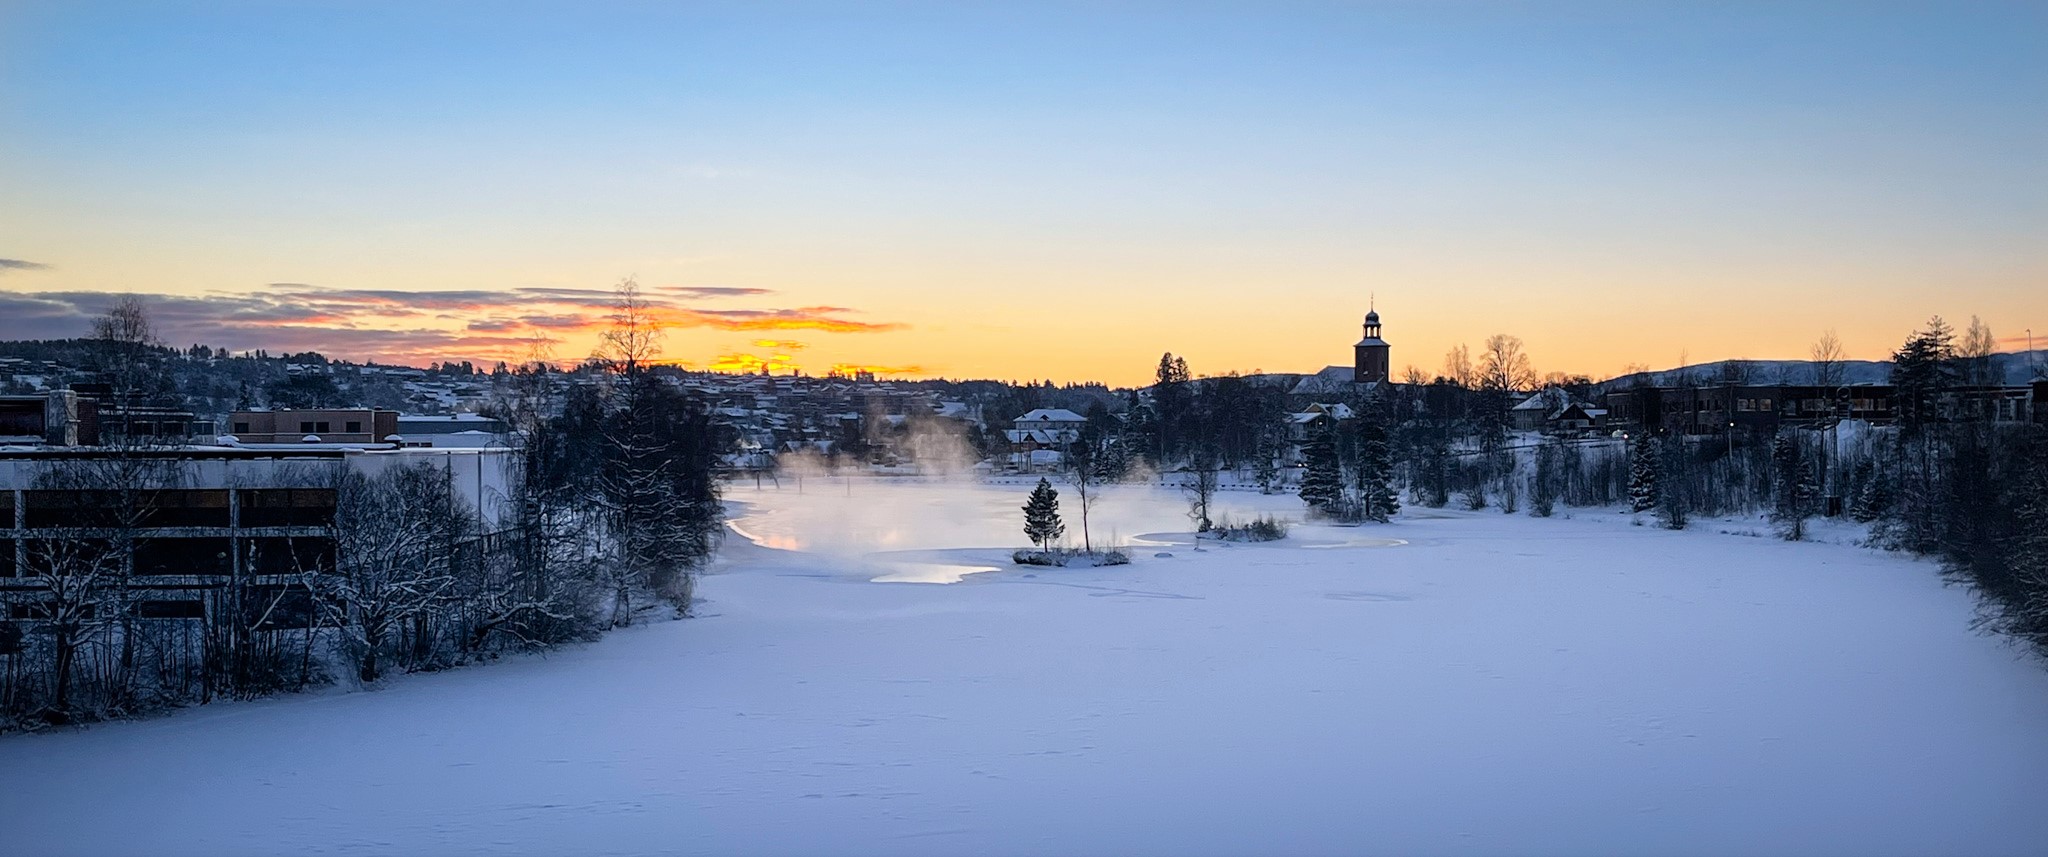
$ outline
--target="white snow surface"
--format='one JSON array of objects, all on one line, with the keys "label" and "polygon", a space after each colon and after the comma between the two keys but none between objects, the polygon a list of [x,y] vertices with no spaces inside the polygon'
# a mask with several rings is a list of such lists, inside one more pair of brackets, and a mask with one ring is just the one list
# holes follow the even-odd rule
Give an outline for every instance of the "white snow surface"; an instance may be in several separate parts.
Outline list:
[{"label": "white snow surface", "polygon": [[[1580,511],[1570,520],[1412,509],[1394,524],[1350,529],[1303,526],[1277,545],[1137,547],[1133,566],[1024,570],[1007,564],[1028,486],[879,485],[807,480],[806,493],[735,489],[740,527],[774,548],[731,537],[718,569],[701,583],[700,618],[633,628],[568,652],[392,681],[382,689],[209,706],[154,720],[0,739],[0,854],[1627,854],[2042,854],[2048,839],[2048,670],[1971,629],[1969,593],[1941,585],[1933,565],[1859,548],[1627,526],[1627,516]],[[1187,527],[1178,495],[1158,489],[1116,489],[1101,503],[1099,529],[1130,537]],[[869,582],[920,565],[995,568],[950,585]],[[1299,512],[1296,498],[1226,492],[1225,509]],[[1062,492],[1072,536],[1079,536],[1072,492]]]}]

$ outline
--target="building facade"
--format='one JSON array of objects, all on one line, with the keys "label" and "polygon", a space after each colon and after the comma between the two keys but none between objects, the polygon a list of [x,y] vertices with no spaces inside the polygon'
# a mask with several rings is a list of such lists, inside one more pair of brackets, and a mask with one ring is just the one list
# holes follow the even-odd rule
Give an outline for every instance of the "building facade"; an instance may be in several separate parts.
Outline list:
[{"label": "building facade", "polygon": [[[0,452],[0,620],[31,621],[49,618],[50,579],[98,574],[126,582],[140,619],[197,619],[233,606],[217,596],[232,584],[277,608],[270,614],[269,627],[301,627],[312,613],[303,575],[330,573],[337,568],[338,476],[351,471],[370,475],[395,466],[424,463],[446,470],[456,499],[477,511],[485,534],[497,530],[511,462],[504,450],[252,450],[218,447],[135,452],[82,449]],[[154,489],[123,488],[110,466],[148,472]],[[98,478],[66,478],[66,472]]]},{"label": "building facade", "polygon": [[274,410],[236,411],[230,415],[227,434],[244,444],[289,444],[305,442],[369,444],[385,442],[386,438],[399,434],[399,415],[393,411],[370,409],[284,409]]}]

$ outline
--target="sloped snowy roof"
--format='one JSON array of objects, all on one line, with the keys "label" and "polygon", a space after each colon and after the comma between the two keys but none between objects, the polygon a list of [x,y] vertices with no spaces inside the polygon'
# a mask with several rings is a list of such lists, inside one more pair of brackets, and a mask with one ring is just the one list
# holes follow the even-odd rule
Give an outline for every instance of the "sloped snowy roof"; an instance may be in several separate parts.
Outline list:
[{"label": "sloped snowy roof", "polygon": [[1016,423],[1035,422],[1064,423],[1086,423],[1085,417],[1070,410],[1064,409],[1058,409],[1038,408],[1016,418]]},{"label": "sloped snowy roof", "polygon": [[1314,374],[1301,379],[1289,392],[1295,395],[1311,395],[1342,394],[1360,390],[1369,390],[1377,387],[1377,382],[1355,382],[1355,366],[1329,366]]},{"label": "sloped snowy roof", "polygon": [[1078,439],[1078,431],[1070,429],[1004,429],[1004,436],[1012,443],[1022,443],[1028,440],[1045,445],[1053,445],[1071,443]]}]

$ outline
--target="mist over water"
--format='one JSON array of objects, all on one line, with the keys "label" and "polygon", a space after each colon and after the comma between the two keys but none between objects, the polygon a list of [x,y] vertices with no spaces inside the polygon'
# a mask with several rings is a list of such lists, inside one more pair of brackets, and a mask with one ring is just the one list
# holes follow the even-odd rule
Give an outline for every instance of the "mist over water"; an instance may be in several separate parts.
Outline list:
[{"label": "mist over water", "polygon": [[[992,484],[966,480],[922,481],[813,473],[799,481],[791,476],[757,489],[750,481],[727,486],[725,498],[745,504],[733,517],[734,532],[764,547],[846,558],[898,551],[1007,550],[1027,546],[1021,509],[1037,479]],[[1187,533],[1193,529],[1185,496],[1177,489],[1144,485],[1102,486],[1090,514],[1090,534],[1097,548],[1131,543],[1136,536],[1160,533]],[[1303,506],[1294,495],[1231,490],[1219,492],[1213,504],[1223,515],[1243,520],[1263,513],[1298,521]],[[1079,497],[1071,487],[1057,484],[1067,531],[1064,541],[1074,547],[1082,543]]]}]

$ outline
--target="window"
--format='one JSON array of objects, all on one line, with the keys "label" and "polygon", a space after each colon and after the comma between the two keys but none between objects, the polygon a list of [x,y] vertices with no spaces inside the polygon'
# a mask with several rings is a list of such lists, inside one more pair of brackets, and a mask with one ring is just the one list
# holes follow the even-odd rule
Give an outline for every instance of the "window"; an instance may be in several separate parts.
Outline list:
[{"label": "window", "polygon": [[361,433],[362,429],[362,425],[360,421],[349,421],[345,423],[345,432],[350,434]]},{"label": "window", "polygon": [[263,631],[293,628],[304,628],[313,625],[317,618],[316,605],[310,591],[303,586],[260,586],[252,588],[251,596],[255,602],[264,606],[263,622],[254,629]]},{"label": "window", "polygon": [[1773,410],[1773,400],[1768,398],[1758,400],[1757,410],[1767,412]]},{"label": "window", "polygon": [[260,537],[247,540],[251,549],[249,572],[261,576],[302,574],[308,572],[331,572],[335,567],[336,554],[334,540],[322,537]]},{"label": "window", "polygon": [[26,526],[32,528],[89,527],[115,527],[123,525],[129,511],[119,492],[106,490],[30,490],[22,493],[26,504]]},{"label": "window", "polygon": [[[52,607],[48,601],[17,602],[8,603],[8,617],[14,620],[46,620],[52,617]],[[89,616],[96,614],[96,605],[86,605],[84,612]]]},{"label": "window", "polygon": [[166,489],[139,493],[137,511],[141,527],[226,527],[230,525],[228,505],[228,490]]},{"label": "window", "polygon": [[307,421],[301,421],[299,425],[299,430],[301,434],[313,434],[315,431],[313,422]]},{"label": "window", "polygon": [[232,546],[230,539],[223,537],[206,538],[148,538],[136,540],[133,558],[135,573],[141,575],[226,575],[232,572],[231,552]]},{"label": "window", "polygon": [[16,573],[30,576],[48,574],[73,574],[111,567],[115,555],[114,546],[108,539],[61,537],[52,539],[25,539],[24,564]]},{"label": "window", "polygon": [[316,427],[313,433],[323,435],[331,432],[331,423],[326,421],[320,421],[315,424]]},{"label": "window", "polygon": [[233,425],[233,433],[238,435],[251,433],[251,425],[247,422],[235,422]]},{"label": "window", "polygon": [[44,410],[40,403],[30,407],[16,407],[10,404],[8,408],[0,411],[0,435],[39,436],[45,434]]},{"label": "window", "polygon": [[151,619],[196,619],[203,618],[205,614],[203,601],[198,600],[152,600],[139,602],[137,606],[137,614],[140,618]]},{"label": "window", "polygon": [[327,526],[333,524],[336,499],[336,492],[332,489],[243,489],[240,505],[240,526],[247,527],[288,526]]}]

